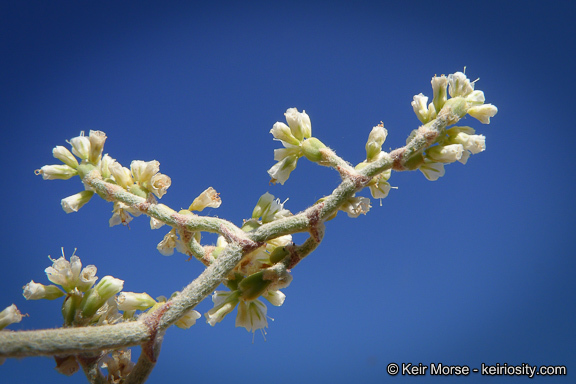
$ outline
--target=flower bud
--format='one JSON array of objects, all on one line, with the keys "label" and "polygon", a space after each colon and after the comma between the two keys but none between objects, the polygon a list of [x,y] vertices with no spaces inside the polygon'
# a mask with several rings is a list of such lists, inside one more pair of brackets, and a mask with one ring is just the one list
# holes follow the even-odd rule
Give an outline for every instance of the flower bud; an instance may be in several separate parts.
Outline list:
[{"label": "flower bud", "polygon": [[431,81],[432,86],[433,90],[433,99],[432,103],[436,111],[440,111],[447,100],[447,91],[448,79],[443,75],[439,77],[434,76]]},{"label": "flower bud", "polygon": [[110,276],[104,276],[96,286],[92,288],[85,294],[80,306],[83,318],[91,318],[101,306],[105,304],[108,299],[122,290],[124,281]]},{"label": "flower bud", "polygon": [[387,136],[387,131],[381,123],[380,125],[374,127],[369,135],[368,141],[365,146],[367,157],[368,161],[376,160],[381,151],[381,148]]},{"label": "flower bud", "polygon": [[89,138],[90,145],[89,162],[96,165],[100,162],[102,154],[104,143],[107,137],[104,132],[100,131],[96,131],[90,130],[88,140]]},{"label": "flower bud", "polygon": [[90,156],[90,142],[89,138],[84,136],[82,131],[80,136],[72,138],[70,142],[72,149],[73,154],[83,160],[88,160]]},{"label": "flower bud", "polygon": [[156,301],[146,293],[122,292],[117,296],[118,309],[124,311],[146,310],[148,308],[156,304]]},{"label": "flower bud", "polygon": [[68,213],[76,212],[90,200],[94,194],[94,191],[85,190],[61,200],[61,205],[64,211]]},{"label": "flower bud", "polygon": [[44,180],[52,180],[57,179],[66,180],[78,174],[77,170],[67,165],[63,164],[64,165],[45,165],[40,169],[35,171],[35,175],[42,175]]},{"label": "flower bud", "polygon": [[301,114],[296,108],[289,108],[285,114],[286,120],[289,126],[293,136],[299,141],[303,140],[311,137],[311,122],[309,117],[304,110]]},{"label": "flower bud", "polygon": [[297,146],[301,143],[292,133],[291,129],[285,124],[280,122],[276,122],[270,132],[274,137],[275,139],[281,141],[286,147],[286,144]]},{"label": "flower bud", "polygon": [[53,150],[53,156],[72,168],[76,169],[78,166],[78,161],[68,149],[62,146],[56,146]]}]

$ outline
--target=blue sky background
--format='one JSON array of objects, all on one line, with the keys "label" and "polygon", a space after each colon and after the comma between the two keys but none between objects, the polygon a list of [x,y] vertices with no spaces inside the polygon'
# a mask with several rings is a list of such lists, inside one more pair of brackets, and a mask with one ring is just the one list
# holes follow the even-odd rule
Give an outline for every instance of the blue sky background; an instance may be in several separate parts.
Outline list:
[{"label": "blue sky background", "polygon": [[[0,118],[4,177],[0,191],[3,221],[0,246],[3,267],[0,308],[14,303],[30,316],[10,329],[40,329],[61,325],[60,302],[25,302],[20,288],[31,280],[48,283],[43,271],[64,246],[68,258],[75,247],[84,264],[96,264],[100,278],[109,274],[125,280],[125,290],[160,296],[179,290],[203,270],[199,264],[180,255],[164,258],[155,249],[167,230],[150,231],[147,219],[134,219],[129,228],[108,226],[112,205],[96,198],[76,214],[64,214],[59,200],[83,189],[78,181],[44,181],[32,172],[43,165],[56,163],[50,150],[83,131],[102,130],[109,136],[104,150],[126,166],[134,159],[161,161],[161,171],[172,177],[172,185],[162,202],[176,209],[184,208],[209,185],[221,193],[222,206],[206,213],[240,223],[250,215],[259,196],[267,191],[284,200],[291,212],[298,212],[333,190],[340,180],[335,171],[302,161],[284,186],[270,185],[266,171],[274,164],[272,151],[280,146],[268,132],[289,106],[307,110],[315,135],[353,164],[365,159],[364,144],[372,127],[382,120],[389,133],[384,149],[398,148],[418,123],[410,105],[413,95],[423,92],[431,97],[430,77],[464,69],[500,112],[488,126],[468,117],[464,122],[486,136],[487,150],[462,164],[447,165],[445,178],[429,183],[420,172],[392,174],[391,184],[399,187],[365,216],[353,220],[341,215],[327,224],[327,233],[321,247],[295,269],[284,306],[268,308],[271,321],[266,340],[235,327],[232,315],[213,328],[201,321],[189,330],[171,329],[165,339],[160,360],[148,382],[276,383],[533,382],[526,378],[483,377],[477,374],[461,378],[387,376],[388,362],[460,364],[479,369],[481,364],[567,365],[569,377],[533,378],[534,383],[573,383],[576,358],[574,151],[575,6],[568,1],[398,2],[204,2],[18,1],[0,5],[1,66]],[[57,374],[51,358],[9,359],[0,369],[1,382],[52,383],[86,382],[81,372],[69,378]],[[212,305],[208,299],[196,309],[205,313]]]}]

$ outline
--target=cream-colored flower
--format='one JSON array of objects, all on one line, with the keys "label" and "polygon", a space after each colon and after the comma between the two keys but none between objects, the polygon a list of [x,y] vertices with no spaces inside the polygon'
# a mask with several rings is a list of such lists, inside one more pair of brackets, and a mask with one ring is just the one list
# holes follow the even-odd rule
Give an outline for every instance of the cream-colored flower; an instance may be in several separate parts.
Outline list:
[{"label": "cream-colored flower", "polygon": [[200,313],[192,309],[188,311],[177,321],[175,323],[176,326],[182,329],[187,329],[194,325],[195,324],[197,319],[201,317]]},{"label": "cream-colored flower", "polygon": [[90,130],[88,140],[89,138],[90,145],[89,162],[96,165],[100,162],[102,154],[104,144],[107,137],[104,132],[98,131]]},{"label": "cream-colored flower", "polygon": [[299,146],[300,142],[293,134],[290,128],[285,124],[280,122],[276,122],[270,132],[274,136],[274,140],[281,141],[284,146],[286,147],[295,146]]},{"label": "cream-colored flower", "polygon": [[65,164],[59,165],[45,165],[40,169],[35,171],[35,175],[42,175],[44,180],[53,180],[58,179],[65,180],[69,179],[74,176],[78,175],[77,170]]},{"label": "cream-colored flower", "polygon": [[366,152],[366,157],[367,161],[372,161],[377,159],[381,151],[381,148],[387,136],[387,131],[382,124],[381,124],[374,127],[373,128],[369,135],[369,137],[365,146]]},{"label": "cream-colored flower", "polygon": [[11,324],[15,323],[19,323],[22,319],[22,315],[16,306],[16,305],[12,304],[0,312],[0,330]]},{"label": "cream-colored flower", "polygon": [[238,308],[238,313],[236,319],[235,327],[243,327],[250,332],[254,332],[258,329],[263,329],[268,327],[267,316],[266,318],[267,310],[266,305],[259,300],[252,300],[250,301],[240,301]]},{"label": "cream-colored flower", "polygon": [[291,155],[286,157],[281,161],[277,163],[268,170],[268,173],[271,177],[271,182],[275,184],[277,182],[283,185],[289,177],[290,173],[296,168],[298,157],[293,155]]},{"label": "cream-colored flower", "polygon": [[221,321],[222,321],[225,316],[234,310],[239,301],[240,291],[215,291],[212,297],[214,307],[209,311],[205,315],[207,322],[212,326]]},{"label": "cream-colored flower", "polygon": [[92,191],[86,190],[70,196],[61,200],[61,205],[64,211],[68,213],[76,212],[90,200],[95,193]]},{"label": "cream-colored flower", "polygon": [[27,285],[23,287],[23,296],[28,300],[35,300],[44,299],[53,300],[57,298],[61,297],[66,294],[55,285],[44,285],[39,283],[35,283],[32,279]]},{"label": "cream-colored flower", "polygon": [[157,302],[146,293],[125,292],[121,292],[116,299],[117,304],[119,310],[124,311],[146,310],[146,309],[151,307]]},{"label": "cream-colored flower", "polygon": [[431,147],[426,150],[426,157],[431,160],[437,162],[447,163],[451,163],[460,160],[461,157],[464,150],[463,146],[460,144],[452,144],[448,145],[439,145]]},{"label": "cream-colored flower", "polygon": [[444,164],[439,162],[434,162],[425,158],[425,162],[418,168],[424,175],[428,180],[432,181],[436,181],[440,177],[444,176],[445,173]]},{"label": "cream-colored flower", "polygon": [[109,170],[116,183],[117,184],[125,189],[129,189],[134,183],[131,172],[128,168],[124,167],[116,161],[115,161],[108,165]]},{"label": "cream-colored flower", "polygon": [[355,197],[353,196],[343,203],[338,209],[343,211],[347,213],[349,217],[353,218],[357,218],[360,214],[364,214],[364,215],[368,212],[371,207],[369,199],[364,197]]},{"label": "cream-colored flower", "polygon": [[167,190],[171,185],[171,178],[164,174],[158,173],[151,177],[150,183],[147,188],[155,195],[160,198],[166,194]]},{"label": "cream-colored flower", "polygon": [[474,83],[471,83],[464,73],[460,72],[453,73],[448,76],[448,85],[449,83],[448,91],[451,97],[455,97],[460,96],[464,97],[468,95],[473,92],[474,88]]},{"label": "cream-colored flower", "polygon": [[80,135],[71,139],[70,143],[72,147],[72,153],[82,160],[88,160],[90,155],[90,141],[88,137],[84,136],[83,130]]},{"label": "cream-colored flower", "polygon": [[482,105],[474,106],[468,109],[467,113],[471,116],[477,119],[484,124],[490,124],[490,118],[494,116],[498,111],[497,107],[491,104],[484,104]]},{"label": "cream-colored flower", "polygon": [[207,207],[214,208],[218,208],[221,204],[221,200],[219,195],[213,187],[209,187],[200,194],[193,202],[188,209],[191,211],[201,211]]},{"label": "cream-colored flower", "polygon": [[301,141],[306,138],[311,138],[311,122],[309,117],[304,110],[301,114],[296,108],[288,108],[285,114],[286,120],[289,126],[293,136],[299,141]]},{"label": "cream-colored flower", "polygon": [[431,83],[433,90],[433,99],[432,103],[436,111],[439,112],[442,108],[447,99],[447,91],[448,79],[443,75],[439,76],[441,77],[434,76],[431,81]]},{"label": "cream-colored flower", "polygon": [[419,120],[423,123],[427,123],[435,117],[435,112],[433,104],[427,105],[428,97],[421,93],[414,96],[411,104],[413,108],[414,112]]},{"label": "cream-colored flower", "polygon": [[128,225],[133,219],[132,215],[136,217],[142,214],[141,212],[136,210],[121,202],[115,202],[113,206],[113,214],[109,221],[109,226],[112,227],[121,224]]},{"label": "cream-colored flower", "polygon": [[78,165],[78,161],[68,149],[62,146],[56,146],[53,150],[53,156],[72,168],[77,170]]}]

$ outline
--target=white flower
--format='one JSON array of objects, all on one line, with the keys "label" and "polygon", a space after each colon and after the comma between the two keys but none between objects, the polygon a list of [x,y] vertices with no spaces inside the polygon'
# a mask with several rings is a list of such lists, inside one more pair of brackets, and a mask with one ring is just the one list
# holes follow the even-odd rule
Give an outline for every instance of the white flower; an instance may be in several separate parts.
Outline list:
[{"label": "white flower", "polygon": [[390,176],[390,170],[388,170],[374,177],[368,186],[370,190],[372,197],[376,199],[381,199],[387,197],[391,187],[387,180]]},{"label": "white flower", "polygon": [[435,162],[425,159],[425,162],[421,165],[420,165],[419,169],[429,181],[436,181],[440,177],[444,176],[445,172],[444,165],[443,163]]},{"label": "white flower", "polygon": [[72,149],[73,154],[83,160],[88,160],[90,155],[90,142],[89,138],[84,136],[84,132],[81,132],[80,136],[72,138],[70,142]]},{"label": "white flower", "polygon": [[159,198],[166,194],[167,190],[171,185],[171,178],[165,174],[157,173],[151,178],[150,183],[147,187],[151,192]]},{"label": "white flower", "polygon": [[484,105],[474,106],[468,109],[467,113],[471,116],[477,119],[484,124],[490,124],[490,118],[494,116],[498,111],[497,107],[491,104],[482,104]]},{"label": "white flower", "polygon": [[419,120],[424,124],[428,122],[435,116],[435,112],[434,108],[432,104],[430,104],[430,110],[427,105],[428,97],[421,93],[414,96],[411,104],[416,115]]},{"label": "white flower", "polygon": [[291,216],[290,210],[284,209],[284,203],[280,203],[280,199],[275,199],[273,195],[267,192],[259,198],[259,199],[253,211],[252,216],[253,219],[257,219],[261,217],[263,223],[267,223],[275,220],[281,218]]},{"label": "white flower", "polygon": [[16,305],[12,304],[0,312],[0,330],[11,324],[15,323],[19,323],[22,319],[22,315],[16,306]]},{"label": "white flower", "polygon": [[157,229],[165,225],[165,223],[159,220],[152,217],[150,219],[150,225],[151,229]]},{"label": "white flower", "polygon": [[267,312],[267,306],[259,300],[252,300],[250,301],[240,301],[238,308],[238,312],[235,323],[236,327],[244,327],[248,331],[254,332],[258,329],[267,328],[268,324],[266,316]]},{"label": "white flower", "polygon": [[78,166],[78,161],[68,149],[62,146],[56,146],[53,150],[53,156],[72,168],[76,169]]},{"label": "white flower", "polygon": [[452,144],[448,145],[439,145],[431,147],[426,150],[426,157],[435,162],[450,163],[460,160],[461,157],[464,150],[463,146],[460,144]]},{"label": "white flower", "polygon": [[281,161],[277,163],[268,170],[268,173],[271,177],[271,182],[274,183],[278,182],[283,185],[289,177],[290,173],[296,168],[298,157],[293,155],[291,155],[286,157]]},{"label": "white flower", "polygon": [[484,103],[485,101],[485,97],[483,91],[477,90],[476,90],[467,95],[466,97],[466,101],[471,104],[474,105],[480,105]]},{"label": "white flower", "polygon": [[369,199],[364,197],[355,197],[353,196],[341,205],[338,209],[343,211],[347,213],[349,217],[353,218],[357,218],[360,214],[364,214],[364,215],[368,212],[371,207]]},{"label": "white flower", "polygon": [[89,201],[94,194],[94,192],[92,191],[85,190],[61,200],[61,205],[64,211],[68,213],[76,212]]},{"label": "white flower", "polygon": [[188,311],[177,321],[175,323],[176,326],[182,329],[187,329],[189,328],[196,323],[196,320],[200,318],[201,314],[196,311],[192,309]]},{"label": "white flower", "polygon": [[70,257],[70,261],[66,260],[64,255],[56,260],[51,259],[54,265],[45,269],[48,279],[53,283],[62,287],[67,292],[72,292],[77,286],[80,291],[84,291],[90,288],[97,278],[95,275],[97,269],[94,265],[90,265],[82,269],[82,264],[80,258],[74,255]]},{"label": "white flower", "polygon": [[109,226],[112,227],[120,224],[127,225],[134,218],[130,214],[136,217],[142,214],[141,212],[134,209],[121,202],[115,202],[113,206],[113,214],[109,221]]},{"label": "white flower", "polygon": [[52,300],[63,296],[66,294],[54,285],[49,285],[47,286],[39,283],[35,283],[32,279],[27,285],[23,287],[23,296],[28,300],[34,300],[45,299]]},{"label": "white flower", "polygon": [[481,135],[471,135],[463,132],[459,132],[456,136],[450,136],[450,142],[455,143],[461,144],[464,148],[464,149],[469,151],[473,154],[479,153],[485,150],[485,136]]},{"label": "white flower", "polygon": [[474,83],[471,83],[464,73],[460,72],[453,73],[448,76],[448,81],[449,85],[448,90],[451,97],[463,96],[463,97],[468,95],[473,92],[474,88]]},{"label": "white flower", "polygon": [[221,204],[221,200],[219,195],[213,187],[209,187],[200,194],[193,202],[187,210],[194,211],[201,211],[205,208],[209,207],[214,208],[218,208]]},{"label": "white flower", "polygon": [[57,179],[66,180],[78,174],[77,170],[67,165],[63,164],[61,165],[44,165],[40,170],[35,170],[35,175],[42,175],[44,180],[53,180]]},{"label": "white flower", "polygon": [[443,75],[439,76],[441,77],[434,76],[431,81],[432,89],[433,87],[433,100],[432,104],[433,104],[436,111],[439,112],[442,108],[447,99],[447,88],[448,82],[447,78]]},{"label": "white flower", "polygon": [[113,177],[116,183],[117,184],[125,189],[127,189],[134,184],[131,173],[129,169],[121,166],[121,164],[115,161],[108,165],[109,171]]},{"label": "white flower", "polygon": [[130,166],[131,172],[135,182],[137,182],[141,185],[150,183],[152,176],[159,172],[159,167],[160,163],[155,160],[146,162],[139,160],[132,161]]},{"label": "white flower", "polygon": [[205,315],[207,322],[212,326],[221,321],[228,314],[235,308],[239,301],[240,291],[234,291],[232,292],[228,291],[215,291],[212,297],[214,307],[209,311]]},{"label": "white flower", "polygon": [[304,110],[301,114],[296,108],[288,108],[285,114],[286,120],[289,126],[293,136],[299,141],[301,141],[305,138],[311,138],[311,122],[309,117]]},{"label": "white flower", "polygon": [[169,232],[168,232],[160,243],[158,243],[157,248],[160,253],[165,256],[169,256],[173,255],[175,249],[182,253],[186,254],[186,248],[184,244],[181,239],[179,239],[175,229],[173,229]]}]

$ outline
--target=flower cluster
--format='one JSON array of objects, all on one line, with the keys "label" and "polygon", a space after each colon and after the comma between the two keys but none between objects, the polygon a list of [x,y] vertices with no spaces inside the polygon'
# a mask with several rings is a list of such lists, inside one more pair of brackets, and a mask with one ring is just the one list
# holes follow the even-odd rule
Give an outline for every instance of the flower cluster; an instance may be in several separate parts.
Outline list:
[{"label": "flower cluster", "polygon": [[438,114],[448,101],[447,94],[452,98],[463,98],[467,104],[467,113],[480,121],[484,124],[489,124],[490,120],[497,112],[497,108],[491,104],[484,104],[485,99],[483,91],[478,90],[474,90],[474,82],[470,81],[463,72],[457,72],[447,77],[443,75],[439,77],[434,76],[431,82],[433,90],[433,99],[431,103],[427,104],[429,98],[421,93],[415,96],[411,104],[418,119],[424,124],[428,123],[436,118]]},{"label": "flower cluster", "polygon": [[[180,233],[173,227],[164,237],[162,241],[157,246],[158,251],[165,256],[171,256],[174,252],[175,248],[179,252],[192,257],[191,247],[190,243],[193,242],[199,243],[201,239],[201,232],[194,232]],[[213,208],[218,208],[221,204],[221,199],[215,189],[211,187],[209,187],[200,194],[192,203],[187,210],[180,210],[179,213],[183,215],[194,215],[191,211],[201,211],[208,207]],[[153,219],[151,219],[151,225],[152,229],[156,229],[162,226],[164,224]]]},{"label": "flower cluster", "polygon": [[281,141],[284,147],[274,151],[274,158],[277,162],[273,167],[268,170],[272,183],[278,182],[283,185],[288,178],[291,172],[296,168],[297,162],[300,157],[304,156],[311,161],[323,164],[324,156],[321,150],[326,147],[320,140],[311,136],[311,123],[310,118],[304,111],[300,112],[295,108],[289,108],[285,114],[288,125],[281,122],[277,122],[270,131],[276,140]]},{"label": "flower cluster", "polygon": [[[279,252],[276,252],[293,243],[291,235],[284,235],[268,241],[265,245],[247,254],[235,268],[233,272],[233,278],[229,279],[224,283],[231,291],[215,291],[212,297],[215,306],[205,315],[209,324],[213,326],[234,310],[238,305],[238,312],[236,318],[236,326],[245,328],[249,331],[266,328],[268,324],[266,315],[267,307],[259,298],[264,298],[273,305],[278,306],[283,304],[286,295],[278,290],[287,287],[290,283],[292,278],[287,271],[273,267],[280,260],[273,257]],[[251,232],[263,224],[291,215],[290,211],[284,208],[284,204],[269,193],[265,193],[259,199],[250,219],[245,221],[242,229],[247,232]],[[226,240],[220,235],[217,243],[215,253],[227,246]]]},{"label": "flower cluster", "polygon": [[[470,81],[463,72],[457,72],[447,77],[443,75],[439,77],[435,76],[432,78],[433,98],[432,102],[427,104],[429,98],[422,94],[416,95],[412,103],[415,114],[422,123],[427,124],[433,121],[444,107],[454,105],[464,100],[465,113],[477,119],[484,124],[489,124],[491,119],[498,111],[494,105],[485,103],[485,97],[483,91],[473,89],[475,83]],[[474,129],[466,126],[460,127],[456,126],[446,130],[445,134],[439,136],[435,144],[427,149],[420,159],[418,168],[428,180],[434,181],[445,174],[444,164],[458,162],[465,164],[471,154],[476,154],[485,150],[485,136],[476,134]],[[407,139],[407,143],[414,137],[414,133]],[[451,99],[446,98],[449,94]]]},{"label": "flower cluster", "polygon": [[[366,160],[358,164],[355,169],[359,170],[365,167],[369,164],[380,159],[382,155],[382,146],[386,139],[388,133],[381,122],[380,124],[374,127],[370,133],[365,147],[366,151]],[[376,199],[382,199],[388,196],[391,187],[388,181],[391,175],[391,170],[389,169],[373,177],[368,186],[370,190],[372,197]],[[362,202],[350,202],[349,207],[353,207],[359,203],[362,205]],[[366,209],[359,212],[365,214],[370,207],[363,203]],[[345,210],[352,217],[357,217],[352,212]]]},{"label": "flower cluster", "polygon": [[[159,162],[155,160],[147,162],[136,160],[131,162],[130,169],[124,167],[118,162],[107,154],[102,156],[106,136],[104,132],[91,130],[87,138],[82,131],[80,136],[72,138],[69,142],[71,146],[71,151],[62,146],[56,146],[53,150],[53,156],[64,163],[57,165],[46,165],[34,172],[38,175],[42,175],[44,180],[61,179],[65,180],[77,175],[82,179],[91,171],[98,170],[104,180],[117,184],[131,193],[153,201],[155,196],[160,198],[164,195],[171,184],[170,177],[159,172]],[[76,212],[90,200],[95,193],[85,184],[85,190],[61,200],[62,207],[66,213]],[[114,202],[113,217],[109,220],[110,226],[121,224],[127,225],[132,219],[131,215],[138,216],[140,212],[120,202]]]}]

